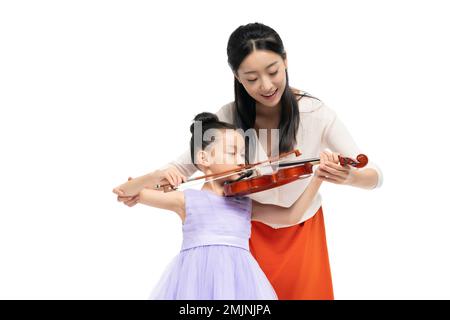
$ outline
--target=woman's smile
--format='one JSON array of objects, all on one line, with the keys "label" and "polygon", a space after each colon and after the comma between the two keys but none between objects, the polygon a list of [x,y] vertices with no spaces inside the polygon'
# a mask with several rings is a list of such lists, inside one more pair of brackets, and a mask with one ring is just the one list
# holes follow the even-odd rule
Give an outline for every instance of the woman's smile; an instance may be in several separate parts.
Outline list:
[{"label": "woman's smile", "polygon": [[278,90],[277,88],[276,90],[271,93],[267,94],[263,94],[261,95],[264,99],[268,100],[272,100],[273,99],[277,96]]}]

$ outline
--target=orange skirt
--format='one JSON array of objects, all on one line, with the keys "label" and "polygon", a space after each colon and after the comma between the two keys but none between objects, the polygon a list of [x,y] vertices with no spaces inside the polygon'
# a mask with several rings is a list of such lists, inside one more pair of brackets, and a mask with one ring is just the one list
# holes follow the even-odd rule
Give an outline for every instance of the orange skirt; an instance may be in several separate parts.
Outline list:
[{"label": "orange skirt", "polygon": [[331,274],[326,239],[324,219],[322,209],[320,207],[316,214],[311,218],[302,223],[290,227],[275,229],[263,223],[256,221],[252,221],[252,228],[250,240],[250,251],[259,264],[274,288],[280,300],[330,300],[334,299]]}]

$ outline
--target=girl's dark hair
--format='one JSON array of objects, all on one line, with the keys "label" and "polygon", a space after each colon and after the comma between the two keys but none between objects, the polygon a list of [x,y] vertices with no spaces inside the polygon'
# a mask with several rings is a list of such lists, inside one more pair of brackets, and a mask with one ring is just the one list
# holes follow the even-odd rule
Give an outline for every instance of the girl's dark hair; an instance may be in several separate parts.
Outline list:
[{"label": "girl's dark hair", "polygon": [[[256,50],[268,50],[280,55],[284,59],[286,59],[286,54],[282,40],[276,31],[266,25],[259,23],[252,23],[238,27],[231,35],[228,42],[227,49],[228,63],[235,74],[244,59],[251,53]],[[295,95],[289,86],[288,74],[286,69],[286,86],[281,98],[281,114],[279,126],[279,153],[291,151],[296,145],[296,135],[299,127],[300,117],[298,105],[297,96],[302,97],[306,95]],[[234,81],[235,105],[236,110],[234,119],[237,126],[245,131],[254,127],[256,115],[256,105],[255,101],[247,92],[241,83],[235,77]],[[248,147],[246,147],[246,159],[248,162]]]},{"label": "girl's dark hair", "polygon": [[[195,160],[195,156],[199,149],[203,150],[214,141],[214,139],[208,140],[203,139],[205,132],[210,129],[237,129],[234,125],[221,121],[220,122],[218,118],[215,114],[207,112],[203,112],[196,115],[190,127],[190,131],[192,135],[191,138],[190,143],[191,159],[193,164],[197,167],[196,161]],[[195,126],[195,122],[201,122],[202,126],[201,127],[202,129],[201,144],[197,145],[195,143],[194,134]]]}]

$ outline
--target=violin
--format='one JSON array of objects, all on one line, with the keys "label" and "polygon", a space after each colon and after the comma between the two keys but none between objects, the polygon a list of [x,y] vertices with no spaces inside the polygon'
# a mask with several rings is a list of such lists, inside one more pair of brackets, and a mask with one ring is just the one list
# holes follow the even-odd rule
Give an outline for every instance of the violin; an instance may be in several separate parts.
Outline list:
[{"label": "violin", "polygon": [[[213,178],[208,181],[215,180],[238,174],[241,176],[234,180],[229,180],[224,183],[224,195],[229,197],[238,196],[243,196],[254,193],[263,191],[274,188],[302,179],[309,177],[313,172],[313,166],[320,163],[320,158],[313,158],[300,161],[283,162],[281,159],[291,154],[295,154],[296,158],[301,155],[300,151],[296,149],[289,152],[284,153],[278,156],[257,163],[239,166],[238,168],[218,173],[206,175],[189,179],[185,183],[207,178]],[[368,162],[368,156],[361,154],[355,159],[347,157],[339,156],[339,163],[343,166],[348,165],[357,168],[363,168]],[[278,170],[273,173],[251,177],[262,164],[269,165],[278,164]],[[161,185],[157,184],[154,189],[166,192],[177,190],[170,184],[165,184]]]},{"label": "violin", "polygon": [[[248,174],[245,174],[239,178],[233,181],[227,181],[224,185],[224,196],[243,196],[254,193],[263,191],[277,187],[302,179],[309,177],[313,172],[313,166],[320,163],[320,158],[313,158],[299,161],[279,163],[278,165],[280,169],[276,172],[247,179],[245,179]],[[359,154],[356,159],[357,160],[347,157],[339,156],[339,163],[343,166],[348,165],[357,168],[363,168],[368,162],[368,157],[363,154]]]}]

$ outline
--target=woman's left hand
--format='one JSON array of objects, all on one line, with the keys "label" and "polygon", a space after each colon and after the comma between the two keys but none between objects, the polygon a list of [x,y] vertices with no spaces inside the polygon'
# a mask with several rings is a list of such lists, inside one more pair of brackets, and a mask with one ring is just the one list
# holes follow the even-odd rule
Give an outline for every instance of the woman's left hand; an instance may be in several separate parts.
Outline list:
[{"label": "woman's left hand", "polygon": [[351,167],[347,165],[343,167],[339,162],[338,154],[330,152],[325,151],[320,153],[320,163],[319,167],[315,171],[315,175],[319,178],[324,181],[331,182],[337,184],[351,184],[353,176],[353,171]]}]

